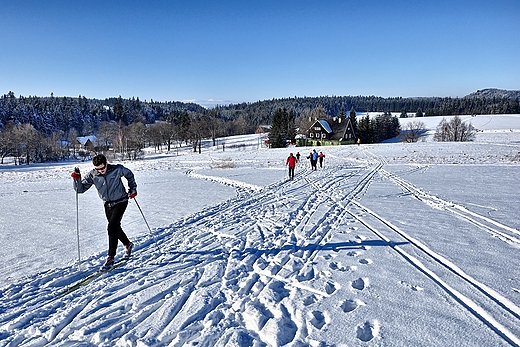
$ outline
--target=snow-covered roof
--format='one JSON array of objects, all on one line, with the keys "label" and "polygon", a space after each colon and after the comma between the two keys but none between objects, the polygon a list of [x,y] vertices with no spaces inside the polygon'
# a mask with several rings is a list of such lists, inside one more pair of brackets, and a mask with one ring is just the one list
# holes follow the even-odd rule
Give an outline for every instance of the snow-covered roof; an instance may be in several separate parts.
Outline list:
[{"label": "snow-covered roof", "polygon": [[322,126],[326,132],[331,133],[332,133],[332,129],[330,127],[329,123],[325,120],[319,120],[319,122]]},{"label": "snow-covered roof", "polygon": [[83,145],[85,145],[89,139],[93,144],[96,139],[96,136],[92,135],[91,136],[77,137],[78,142],[82,144]]}]

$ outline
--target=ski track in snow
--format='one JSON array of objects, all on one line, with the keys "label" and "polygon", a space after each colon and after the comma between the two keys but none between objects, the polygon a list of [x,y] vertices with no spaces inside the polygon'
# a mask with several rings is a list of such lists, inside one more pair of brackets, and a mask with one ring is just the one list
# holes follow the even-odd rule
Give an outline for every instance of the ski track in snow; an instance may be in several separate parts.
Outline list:
[{"label": "ski track in snow", "polygon": [[[263,188],[230,180],[201,175],[191,170],[186,173],[195,178],[213,180],[245,190],[240,197],[196,213],[154,232],[156,244],[146,235],[136,241],[136,252],[127,264],[106,274],[73,292],[62,296],[63,290],[96,270],[96,261],[90,260],[80,268],[56,269],[30,277],[27,281],[14,284],[2,291],[0,315],[0,346],[67,346],[75,344],[89,346],[333,346],[321,340],[332,326],[338,313],[319,303],[325,300],[336,300],[336,310],[348,318],[350,326],[336,327],[350,343],[377,345],[385,326],[379,317],[353,314],[359,311],[370,312],[372,280],[369,269],[374,261],[371,256],[374,247],[385,247],[429,279],[485,327],[502,338],[505,345],[519,346],[520,309],[504,295],[466,273],[456,265],[363,204],[362,198],[375,180],[386,180],[430,207],[453,215],[511,244],[520,244],[517,230],[427,193],[384,168],[384,160],[364,150],[365,157],[352,164],[337,165],[315,173],[300,167],[294,181],[282,181]],[[417,294],[423,291],[422,286],[397,279],[395,283]],[[334,281],[332,272],[350,277],[350,288]],[[338,262],[337,255],[341,252],[347,254]]]}]

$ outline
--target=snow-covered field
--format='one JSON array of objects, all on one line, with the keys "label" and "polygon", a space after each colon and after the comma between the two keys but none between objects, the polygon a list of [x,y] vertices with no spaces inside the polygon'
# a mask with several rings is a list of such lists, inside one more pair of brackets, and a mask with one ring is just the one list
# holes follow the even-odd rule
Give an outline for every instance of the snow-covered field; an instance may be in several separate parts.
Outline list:
[{"label": "snow-covered field", "polygon": [[[433,346],[520,346],[520,207],[518,174],[520,166],[520,115],[463,117],[480,130],[474,143],[432,143],[430,131],[424,141],[412,144],[396,143],[315,148],[326,153],[325,166],[312,173],[305,158],[297,167],[295,181],[288,181],[284,161],[290,151],[305,155],[313,148],[259,149],[257,136],[225,138],[225,147],[206,147],[200,155],[184,149],[170,153],[150,153],[144,160],[124,163],[135,172],[139,193],[137,200],[152,230],[151,234],[135,202],[130,203],[122,225],[137,246],[131,261],[70,293],[62,295],[71,286],[97,270],[106,257],[107,240],[102,205],[94,188],[79,197],[80,262],[76,237],[76,198],[69,173],[77,163],[22,167],[0,166],[0,226],[0,346]],[[401,123],[420,120],[434,130],[441,118],[401,119]],[[92,167],[88,162],[78,164],[84,172]]]}]

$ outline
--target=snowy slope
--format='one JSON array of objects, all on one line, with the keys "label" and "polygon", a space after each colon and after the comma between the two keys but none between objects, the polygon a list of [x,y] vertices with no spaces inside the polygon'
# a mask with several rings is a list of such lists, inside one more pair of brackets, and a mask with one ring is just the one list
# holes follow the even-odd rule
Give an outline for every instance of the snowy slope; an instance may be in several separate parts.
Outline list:
[{"label": "snowy slope", "polygon": [[[94,190],[80,196],[82,261],[78,263],[75,236],[75,198],[68,173],[73,165],[0,171],[2,211],[11,211],[0,218],[5,230],[1,237],[7,249],[1,254],[4,283],[0,292],[0,346],[456,346],[520,346],[520,233],[517,169],[520,161],[520,126],[514,127],[517,117],[504,116],[497,125],[482,130],[474,143],[398,143],[320,148],[326,155],[325,166],[312,173],[304,160],[297,166],[295,181],[287,181],[284,161],[289,151],[307,153],[300,148],[270,150],[257,147],[257,137],[226,138],[226,148],[210,148],[202,153],[150,154],[145,160],[126,164],[134,170],[139,186],[138,201],[152,227],[152,235],[132,202],[122,225],[138,247],[130,262],[65,295],[64,291],[95,271],[104,260],[106,243],[101,205]],[[33,244],[47,245],[44,252],[30,250]],[[249,145],[232,147],[233,142]]]}]

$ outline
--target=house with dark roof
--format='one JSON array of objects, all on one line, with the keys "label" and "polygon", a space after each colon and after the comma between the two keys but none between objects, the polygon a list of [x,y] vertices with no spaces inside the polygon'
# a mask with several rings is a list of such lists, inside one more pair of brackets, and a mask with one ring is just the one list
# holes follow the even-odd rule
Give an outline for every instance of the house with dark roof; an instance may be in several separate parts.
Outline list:
[{"label": "house with dark roof", "polygon": [[255,131],[255,134],[260,134],[269,133],[271,129],[271,125],[259,125]]},{"label": "house with dark roof", "polygon": [[306,135],[307,140],[316,141],[324,141],[345,142],[356,141],[356,136],[353,127],[349,118],[344,118],[340,117],[338,118],[334,118],[327,120],[324,119],[316,120],[311,127],[307,130]]},{"label": "house with dark roof", "polygon": [[76,145],[80,147],[80,149],[90,150],[90,151],[94,150],[95,146],[94,143],[96,139],[96,137],[94,136],[87,136],[83,137],[77,137],[77,141]]}]

